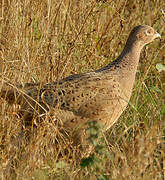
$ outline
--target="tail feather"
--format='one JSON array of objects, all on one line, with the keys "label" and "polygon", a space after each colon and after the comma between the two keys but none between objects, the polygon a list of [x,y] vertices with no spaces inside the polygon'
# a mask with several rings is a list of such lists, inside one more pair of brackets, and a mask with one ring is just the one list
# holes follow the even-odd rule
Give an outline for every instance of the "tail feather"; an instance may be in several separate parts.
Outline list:
[{"label": "tail feather", "polygon": [[26,83],[23,87],[21,84],[15,85],[14,85],[10,83],[4,83],[0,89],[0,98],[4,99],[5,100],[10,104],[18,104],[22,106],[31,106],[31,108],[33,108],[37,105],[40,106],[41,109],[45,110],[42,106],[44,103],[39,100],[40,98],[40,94],[39,96],[41,85],[42,84],[36,83]]},{"label": "tail feather", "polygon": [[41,85],[36,83],[28,83],[23,86],[21,85],[14,85],[10,83],[4,83],[0,89],[0,98],[4,99],[6,101],[10,104],[16,104],[20,105],[20,109],[18,113],[23,119],[26,125],[32,123],[33,116],[37,114],[42,114],[48,111],[48,106],[41,101],[39,96],[40,88]]},{"label": "tail feather", "polygon": [[0,90],[0,98],[2,98],[6,100],[9,104],[15,104],[13,103],[20,104],[22,98],[26,91],[31,88],[38,85],[38,83],[27,83],[23,86],[22,84],[18,84],[14,85],[13,84],[9,82],[6,82],[2,84]]},{"label": "tail feather", "polygon": [[22,100],[21,96],[22,96],[20,92],[19,91],[18,87],[13,88],[15,87],[14,86],[12,87],[6,84],[4,84],[1,89],[0,92],[0,97],[5,100],[10,104],[15,104],[13,103],[20,104],[21,102],[21,98]]}]

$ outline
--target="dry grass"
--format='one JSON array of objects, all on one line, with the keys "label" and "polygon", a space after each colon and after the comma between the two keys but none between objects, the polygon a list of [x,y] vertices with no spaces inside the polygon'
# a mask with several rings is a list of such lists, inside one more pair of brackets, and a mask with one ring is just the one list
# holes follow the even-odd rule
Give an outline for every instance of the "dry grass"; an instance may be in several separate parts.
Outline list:
[{"label": "dry grass", "polygon": [[1,74],[0,87],[4,81],[10,80],[14,83],[39,82],[47,83],[72,74],[90,71],[101,67],[118,56],[122,49],[129,32],[135,25],[146,24],[153,26],[156,30],[162,34],[162,41],[156,41],[144,49],[141,55],[140,70],[137,74],[137,79],[130,105],[117,123],[109,130],[102,137],[95,145],[97,151],[92,156],[80,162],[81,153],[81,149],[72,145],[72,139],[66,133],[62,133],[52,122],[50,118],[46,117],[42,126],[35,131],[30,130],[31,137],[27,144],[27,136],[21,137],[20,133],[21,125],[21,120],[17,115],[18,106],[10,106],[5,102],[1,100],[0,105],[1,112],[0,117],[0,179],[97,179],[101,180],[112,179],[144,180],[159,179],[165,179],[165,106],[165,76],[164,72],[159,73],[155,67],[157,63],[165,63],[165,41],[164,37],[165,25],[165,16],[162,12],[165,8],[165,4],[164,0],[156,1],[131,1],[89,0],[79,1],[61,0],[25,1],[8,0],[0,2],[0,72]]}]

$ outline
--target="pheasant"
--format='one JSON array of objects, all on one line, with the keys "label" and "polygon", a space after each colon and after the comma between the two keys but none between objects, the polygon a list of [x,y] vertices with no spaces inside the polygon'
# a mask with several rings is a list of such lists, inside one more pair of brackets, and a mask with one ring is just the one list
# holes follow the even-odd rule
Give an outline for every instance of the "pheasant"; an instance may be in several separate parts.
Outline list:
[{"label": "pheasant", "polygon": [[131,32],[124,48],[118,58],[111,63],[100,69],[86,73],[72,75],[58,81],[49,83],[41,86],[40,83],[27,83],[24,87],[21,85],[15,86],[11,84],[2,84],[2,88],[0,92],[0,96],[6,100],[10,104],[16,103],[20,105],[19,113],[25,123],[30,124],[34,117],[38,117],[53,109],[57,119],[60,119],[65,127],[73,129],[80,127],[93,120],[99,122],[105,130],[109,129],[118,119],[127,106],[131,96],[137,68],[142,48],[147,44],[151,42],[156,38],[160,37],[160,34],[155,31],[152,27],[145,25],[138,25]]}]

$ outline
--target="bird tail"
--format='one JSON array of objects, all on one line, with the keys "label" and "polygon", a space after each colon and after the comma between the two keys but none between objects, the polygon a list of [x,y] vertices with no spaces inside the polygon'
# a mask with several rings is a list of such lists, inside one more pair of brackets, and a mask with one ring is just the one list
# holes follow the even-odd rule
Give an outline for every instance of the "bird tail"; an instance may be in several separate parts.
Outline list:
[{"label": "bird tail", "polygon": [[1,88],[0,86],[0,98],[4,99],[5,100],[10,104],[15,104],[13,103],[20,104],[21,104],[21,99],[22,101],[23,96],[21,92],[21,85],[14,85],[10,83],[6,82],[8,83],[3,83]]}]

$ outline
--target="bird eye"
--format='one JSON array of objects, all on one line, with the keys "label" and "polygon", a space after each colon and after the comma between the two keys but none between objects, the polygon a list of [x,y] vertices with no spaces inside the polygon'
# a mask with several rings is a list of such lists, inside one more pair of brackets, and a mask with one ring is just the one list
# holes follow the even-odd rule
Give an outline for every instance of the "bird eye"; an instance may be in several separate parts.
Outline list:
[{"label": "bird eye", "polygon": [[147,31],[146,29],[146,35],[148,36],[152,34],[152,32],[149,28]]}]

